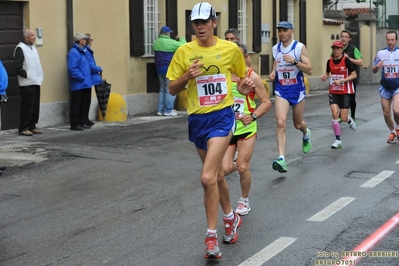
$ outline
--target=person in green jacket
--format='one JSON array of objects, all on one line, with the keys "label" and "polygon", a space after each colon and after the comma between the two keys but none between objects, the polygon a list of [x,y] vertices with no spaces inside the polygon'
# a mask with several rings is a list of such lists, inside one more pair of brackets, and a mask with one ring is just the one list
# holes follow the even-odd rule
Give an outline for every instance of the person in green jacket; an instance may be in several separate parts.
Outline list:
[{"label": "person in green jacket", "polygon": [[176,36],[175,40],[170,37],[170,33],[173,32],[168,26],[163,26],[160,31],[159,38],[154,42],[153,47],[155,55],[155,63],[158,75],[160,86],[159,100],[158,102],[157,115],[176,116],[177,114],[173,109],[176,96],[172,96],[169,92],[168,88],[169,84],[169,81],[166,75],[170,62],[175,52],[182,44],[186,43],[186,39]]}]

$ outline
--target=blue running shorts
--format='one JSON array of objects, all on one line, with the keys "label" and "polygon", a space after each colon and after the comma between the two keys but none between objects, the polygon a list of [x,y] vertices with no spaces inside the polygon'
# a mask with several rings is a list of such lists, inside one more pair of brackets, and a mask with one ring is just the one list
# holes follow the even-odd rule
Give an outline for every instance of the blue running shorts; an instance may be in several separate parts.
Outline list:
[{"label": "blue running shorts", "polygon": [[194,143],[197,149],[207,150],[207,143],[208,139],[216,137],[223,137],[228,136],[230,132],[234,133],[235,127],[235,115],[230,106],[221,110],[209,113],[203,114],[191,114],[188,119],[189,140]]},{"label": "blue running shorts", "polygon": [[289,90],[283,91],[285,90],[279,90],[277,87],[274,94],[288,101],[290,105],[290,106],[294,106],[303,100],[306,96],[306,92],[305,88],[302,90]]},{"label": "blue running shorts", "polygon": [[388,90],[381,86],[379,90],[380,96],[385,99],[390,100],[396,95],[399,94],[399,88],[396,88],[398,89],[391,91],[392,90]]}]

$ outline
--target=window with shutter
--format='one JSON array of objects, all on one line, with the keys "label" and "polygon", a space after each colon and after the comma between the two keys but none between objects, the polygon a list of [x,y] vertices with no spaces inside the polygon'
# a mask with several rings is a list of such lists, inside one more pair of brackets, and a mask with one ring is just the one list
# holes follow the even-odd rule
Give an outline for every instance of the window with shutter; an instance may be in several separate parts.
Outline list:
[{"label": "window with shutter", "polygon": [[154,56],[153,47],[153,42],[158,38],[159,30],[159,21],[158,0],[129,0],[129,16],[130,38],[130,56]]},{"label": "window with shutter", "polygon": [[262,44],[262,36],[261,13],[262,8],[261,7],[261,0],[253,0],[253,13],[252,17],[253,17],[252,21],[253,27],[253,50],[256,54],[257,53],[261,52]]},{"label": "window with shutter", "polygon": [[130,52],[130,56],[135,56],[135,57],[144,55],[144,12],[143,14],[144,6],[144,0],[129,0],[129,22]]},{"label": "window with shutter", "polygon": [[248,28],[247,19],[248,19],[247,14],[247,0],[239,0],[238,3],[238,30],[240,33],[241,38],[241,42],[247,45],[247,26]]},{"label": "window with shutter", "polygon": [[154,54],[153,49],[153,45],[154,41],[158,38],[159,32],[159,26],[160,22],[158,18],[159,14],[158,9],[158,0],[144,0],[144,56],[153,56]]}]

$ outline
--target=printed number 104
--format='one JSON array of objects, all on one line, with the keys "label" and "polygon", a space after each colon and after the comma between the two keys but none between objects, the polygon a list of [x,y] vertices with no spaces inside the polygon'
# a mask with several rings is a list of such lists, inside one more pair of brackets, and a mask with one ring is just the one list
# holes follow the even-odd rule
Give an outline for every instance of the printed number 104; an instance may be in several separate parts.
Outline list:
[{"label": "printed number 104", "polygon": [[221,83],[208,83],[210,84],[205,84],[202,86],[204,89],[205,95],[214,95],[216,93],[221,94],[222,92]]}]

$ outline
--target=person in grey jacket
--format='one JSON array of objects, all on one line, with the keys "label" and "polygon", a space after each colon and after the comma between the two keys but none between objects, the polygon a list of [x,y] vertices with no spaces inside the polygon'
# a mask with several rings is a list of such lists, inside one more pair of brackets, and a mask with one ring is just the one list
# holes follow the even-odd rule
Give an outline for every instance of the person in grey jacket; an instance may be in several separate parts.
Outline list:
[{"label": "person in grey jacket", "polygon": [[[94,56],[94,52],[91,47],[93,42],[93,39],[91,38],[91,34],[88,33],[84,34],[89,37],[86,40],[86,46],[87,50],[86,55],[88,59],[90,65],[91,77],[92,84],[95,86],[97,92],[97,87],[99,86],[102,81],[102,71],[103,71],[101,67],[96,65],[96,62]],[[88,116],[87,115],[86,124],[86,125],[90,126],[94,126],[94,122],[90,121]],[[90,99],[89,97],[87,106],[90,107],[91,101],[91,97]]]},{"label": "person in grey jacket", "polygon": [[31,136],[34,134],[40,134],[44,131],[35,127],[39,120],[40,104],[40,87],[43,81],[43,71],[38,52],[35,47],[34,44],[36,37],[35,32],[30,29],[25,29],[23,33],[24,41],[19,43],[14,50],[14,59],[15,71],[18,77],[18,81],[20,88],[21,101],[20,116],[19,134],[25,136]]}]

